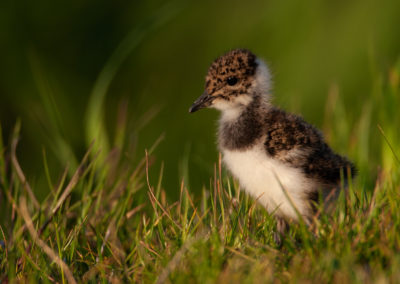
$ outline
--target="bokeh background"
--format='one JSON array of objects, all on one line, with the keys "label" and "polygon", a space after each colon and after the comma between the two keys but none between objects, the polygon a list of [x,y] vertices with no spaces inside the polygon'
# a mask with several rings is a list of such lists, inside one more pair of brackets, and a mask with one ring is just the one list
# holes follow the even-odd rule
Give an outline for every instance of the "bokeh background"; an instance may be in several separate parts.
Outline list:
[{"label": "bokeh background", "polygon": [[[3,0],[0,5],[0,121],[5,139],[10,136],[18,118],[22,124],[18,155],[23,168],[40,197],[45,195],[43,159],[44,152],[50,165],[50,174],[58,177],[67,163],[73,168],[87,148],[96,123],[104,125],[109,137],[114,137],[117,131],[119,108],[127,107],[127,144],[134,145],[135,152],[126,153],[134,163],[144,156],[144,149],[149,148],[163,132],[166,136],[154,153],[155,159],[151,175],[156,177],[160,166],[164,163],[163,185],[172,199],[178,195],[180,182],[183,177],[193,192],[208,184],[218,157],[215,139],[217,113],[213,110],[204,110],[189,116],[188,107],[203,91],[204,78],[209,64],[218,56],[231,49],[239,47],[247,48],[266,60],[274,76],[274,102],[287,110],[301,114],[310,122],[326,131],[328,140],[336,150],[365,165],[361,178],[373,180],[378,164],[380,151],[374,149],[374,140],[381,136],[376,125],[380,123],[379,116],[369,116],[367,121],[361,119],[366,112],[373,112],[377,107],[370,99],[376,92],[377,81],[399,63],[400,49],[400,0],[319,1],[315,0],[263,1],[73,1],[64,2],[44,0],[35,1]],[[365,134],[362,141],[356,137],[361,132]],[[92,114],[94,109],[100,110],[97,116]],[[329,125],[338,125],[334,130]]]}]

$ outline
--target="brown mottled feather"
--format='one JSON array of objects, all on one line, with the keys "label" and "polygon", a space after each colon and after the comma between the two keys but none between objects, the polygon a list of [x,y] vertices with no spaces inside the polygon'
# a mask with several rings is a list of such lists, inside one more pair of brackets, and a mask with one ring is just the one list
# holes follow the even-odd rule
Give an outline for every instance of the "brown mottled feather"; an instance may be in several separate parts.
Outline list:
[{"label": "brown mottled feather", "polygon": [[[318,179],[323,184],[339,184],[342,174],[345,180],[347,180],[348,167],[352,175],[356,173],[354,165],[345,158],[333,152],[325,142],[321,133],[311,125],[307,123],[300,117],[292,114],[288,114],[281,110],[273,107],[265,116],[265,126],[267,130],[267,136],[264,145],[268,154],[294,167],[301,168],[308,177]],[[284,154],[293,150],[299,150],[299,155],[293,158]]]},{"label": "brown mottled feather", "polygon": [[209,68],[205,83],[205,88],[208,93],[213,96],[222,96],[229,100],[229,97],[224,95],[221,89],[225,86],[227,78],[234,76],[238,79],[240,83],[237,88],[233,89],[230,93],[230,96],[234,96],[246,93],[251,85],[253,75],[254,75],[257,65],[255,55],[246,49],[236,49],[216,59]]}]

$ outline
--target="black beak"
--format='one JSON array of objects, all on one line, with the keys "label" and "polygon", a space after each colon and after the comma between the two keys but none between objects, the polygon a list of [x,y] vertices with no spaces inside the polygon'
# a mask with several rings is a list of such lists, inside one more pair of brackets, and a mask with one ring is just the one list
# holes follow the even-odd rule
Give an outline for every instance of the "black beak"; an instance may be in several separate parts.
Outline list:
[{"label": "black beak", "polygon": [[213,97],[208,94],[207,91],[204,91],[204,92],[192,105],[189,110],[189,113],[192,113],[198,110],[210,106],[213,99]]}]

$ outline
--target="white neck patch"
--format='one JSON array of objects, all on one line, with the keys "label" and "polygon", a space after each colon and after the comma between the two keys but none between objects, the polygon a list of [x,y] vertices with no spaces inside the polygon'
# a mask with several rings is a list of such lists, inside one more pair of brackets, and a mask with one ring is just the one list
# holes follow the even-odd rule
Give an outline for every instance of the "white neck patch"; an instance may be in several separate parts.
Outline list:
[{"label": "white neck patch", "polygon": [[257,58],[256,62],[258,65],[256,70],[255,79],[253,83],[251,88],[252,90],[269,98],[269,91],[270,93],[272,83],[271,78],[270,72],[266,64],[262,60]]},{"label": "white neck patch", "polygon": [[217,99],[213,104],[213,107],[221,111],[221,120],[224,121],[231,121],[237,119],[245,108],[245,107],[251,103],[253,99],[251,96],[247,95],[239,95],[239,96],[233,99],[233,101],[229,101],[229,102],[221,99]]}]

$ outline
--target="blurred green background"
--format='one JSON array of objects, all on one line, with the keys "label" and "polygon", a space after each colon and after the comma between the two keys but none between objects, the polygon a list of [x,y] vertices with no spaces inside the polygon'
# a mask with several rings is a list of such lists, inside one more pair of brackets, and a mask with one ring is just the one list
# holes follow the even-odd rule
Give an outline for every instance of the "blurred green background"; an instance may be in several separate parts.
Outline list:
[{"label": "blurred green background", "polygon": [[[98,90],[105,92],[104,115],[106,130],[112,138],[115,134],[119,105],[127,105],[128,131],[127,144],[135,145],[136,153],[126,153],[134,162],[143,157],[145,148],[149,148],[161,134],[165,132],[165,138],[155,152],[156,159],[152,176],[156,177],[160,164],[164,161],[164,186],[172,199],[177,196],[181,179],[185,177],[193,192],[208,183],[218,156],[215,140],[217,112],[213,110],[204,110],[193,115],[188,114],[189,105],[202,93],[205,75],[209,65],[216,57],[233,48],[242,47],[250,49],[268,62],[274,78],[274,101],[283,108],[301,114],[310,122],[323,129],[328,108],[340,108],[335,117],[346,121],[343,127],[329,134],[328,139],[335,149],[359,161],[357,138],[352,145],[352,130],[366,110],[364,103],[372,94],[376,74],[387,74],[400,58],[400,0],[321,1],[156,1],[16,1],[3,0],[0,4],[0,119],[4,137],[8,138],[18,117],[22,123],[22,133],[18,151],[18,157],[29,179],[38,192],[44,182],[43,167],[43,148],[49,161],[51,174],[58,177],[66,164],[74,165],[88,146],[87,114],[90,107],[101,101],[94,93]],[[366,123],[370,133],[367,138],[372,140],[379,136],[376,119]],[[368,150],[363,159],[368,159],[370,171],[376,169],[376,152]],[[105,77],[111,81],[109,87],[102,85]],[[332,106],[328,106],[330,93]]]}]

